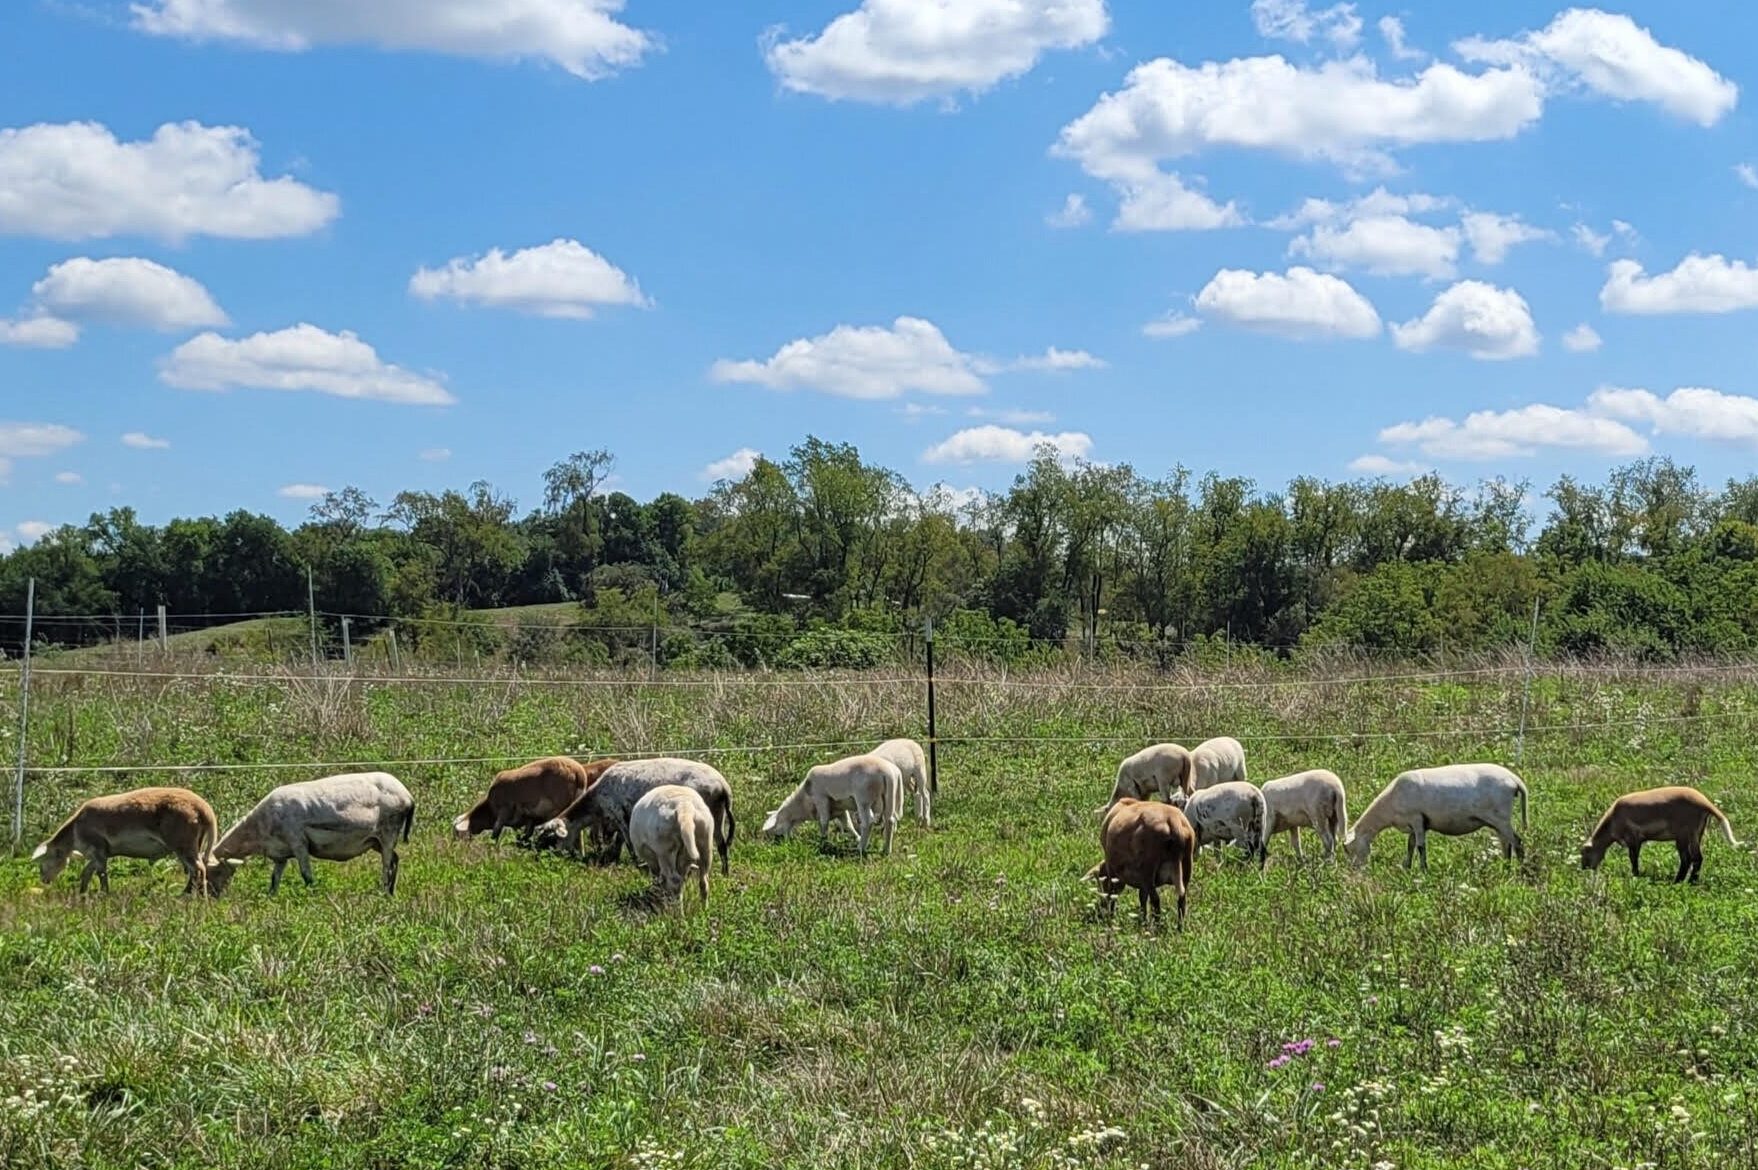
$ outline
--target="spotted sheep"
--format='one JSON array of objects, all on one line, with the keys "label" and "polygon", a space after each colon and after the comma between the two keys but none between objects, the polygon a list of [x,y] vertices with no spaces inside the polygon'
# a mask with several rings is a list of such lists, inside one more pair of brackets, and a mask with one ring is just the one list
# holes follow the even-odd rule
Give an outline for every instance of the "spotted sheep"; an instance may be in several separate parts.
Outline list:
[{"label": "spotted sheep", "polygon": [[72,856],[77,855],[85,859],[77,889],[84,894],[95,875],[103,892],[109,893],[108,860],[113,857],[155,859],[174,855],[188,876],[183,894],[206,890],[210,852],[219,836],[215,813],[204,799],[188,789],[172,787],[148,787],[117,794],[92,798],[80,806],[50,837],[38,845],[31,856],[38,863],[40,880],[47,886],[59,876]]},{"label": "spotted sheep", "polygon": [[534,838],[539,845],[562,842],[568,851],[579,854],[582,835],[591,829],[599,832],[608,844],[608,861],[616,862],[628,837],[631,815],[636,804],[648,792],[663,785],[679,785],[696,791],[710,810],[716,827],[716,841],[724,875],[730,871],[729,853],[736,829],[730,784],[716,768],[699,761],[668,757],[622,761],[605,769],[566,809],[537,828]]},{"label": "spotted sheep", "polygon": [[1262,867],[1267,859],[1267,831],[1268,815],[1265,797],[1259,789],[1245,781],[1231,781],[1200,789],[1191,795],[1175,794],[1171,803],[1180,807],[1196,832],[1199,846],[1212,844],[1218,847],[1229,842],[1238,843]]},{"label": "spotted sheep", "polygon": [[1523,841],[1513,822],[1514,804],[1520,803],[1520,829],[1528,828],[1528,792],[1524,781],[1507,768],[1489,763],[1469,763],[1406,771],[1398,775],[1366,808],[1345,841],[1345,851],[1356,866],[1367,862],[1375,836],[1390,828],[1408,834],[1406,869],[1419,856],[1425,872],[1427,868],[1427,833],[1460,837],[1488,827],[1501,841],[1503,857],[1524,857]]}]

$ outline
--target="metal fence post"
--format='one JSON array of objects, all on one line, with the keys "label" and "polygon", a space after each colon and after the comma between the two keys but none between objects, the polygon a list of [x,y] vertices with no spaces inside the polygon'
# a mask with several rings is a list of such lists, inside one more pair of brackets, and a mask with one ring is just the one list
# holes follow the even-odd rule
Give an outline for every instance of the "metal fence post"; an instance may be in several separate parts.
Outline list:
[{"label": "metal fence post", "polygon": [[27,758],[28,716],[31,674],[31,650],[33,634],[35,581],[33,576],[27,584],[27,608],[21,666],[19,713],[19,732],[12,827],[12,845],[15,854],[22,839],[23,827],[24,787]]},{"label": "metal fence post", "polygon": [[928,783],[930,793],[937,793],[937,748],[938,744],[936,706],[934,641],[932,617],[926,618],[925,639],[929,771]]},{"label": "metal fence post", "polygon": [[401,665],[400,652],[395,628],[391,628],[386,631],[392,668],[395,673],[401,674]]},{"label": "metal fence post", "polygon": [[1515,757],[1516,764],[1522,763],[1525,734],[1527,727],[1533,677],[1533,664],[1539,616],[1539,600],[1535,599],[1528,643],[1525,654],[1525,674]]},{"label": "metal fence post", "polygon": [[343,644],[345,665],[351,668],[353,664],[351,641],[351,619],[345,616],[340,619]]},{"label": "metal fence post", "polygon": [[310,649],[314,673],[319,666],[317,624],[315,606],[315,594],[312,570],[309,564],[307,568],[308,592],[308,610],[310,634]]},{"label": "metal fence post", "polygon": [[165,604],[159,604],[157,608],[157,618],[158,638],[161,654],[165,655],[169,653],[168,640],[168,627],[167,612]]}]

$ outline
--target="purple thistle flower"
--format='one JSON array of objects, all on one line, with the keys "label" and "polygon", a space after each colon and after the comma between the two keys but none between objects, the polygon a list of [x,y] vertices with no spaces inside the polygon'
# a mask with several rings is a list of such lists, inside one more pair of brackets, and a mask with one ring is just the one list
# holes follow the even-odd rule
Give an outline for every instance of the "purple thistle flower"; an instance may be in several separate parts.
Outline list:
[{"label": "purple thistle flower", "polygon": [[545,1081],[543,1084],[543,1088],[548,1092],[556,1092],[558,1087],[555,1081]]},{"label": "purple thistle flower", "polygon": [[605,970],[602,966],[594,964],[588,968],[589,974],[597,976],[605,974]]},{"label": "purple thistle flower", "polygon": [[1342,1042],[1340,1039],[1333,1037],[1326,1040],[1326,1047],[1334,1049],[1340,1046]]},{"label": "purple thistle flower", "polygon": [[1312,1086],[1312,1091],[1315,1093],[1321,1093],[1325,1090],[1325,1086],[1323,1082],[1315,1082]]},{"label": "purple thistle flower", "polygon": [[1287,1065],[1291,1060],[1290,1056],[1284,1054],[1269,1061],[1266,1067],[1272,1070],[1279,1069]]}]

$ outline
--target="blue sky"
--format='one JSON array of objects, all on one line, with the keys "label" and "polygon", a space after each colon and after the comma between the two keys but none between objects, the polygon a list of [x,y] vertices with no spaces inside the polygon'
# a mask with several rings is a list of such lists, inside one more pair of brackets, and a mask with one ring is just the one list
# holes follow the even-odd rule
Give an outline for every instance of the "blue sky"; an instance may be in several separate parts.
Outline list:
[{"label": "blue sky", "polygon": [[1577,10],[1510,0],[1467,6],[1093,0],[788,0],[693,6],[612,0],[15,0],[0,19],[0,526],[7,542],[124,502],[151,520],[244,507],[298,520],[309,488],[356,485],[379,497],[484,479],[534,505],[543,468],[572,449],[612,448],[624,491],[699,493],[744,450],[780,456],[807,433],[850,442],[919,483],[1004,488],[1041,436],[1092,460],[1286,479],[1438,469],[1449,478],[1589,476],[1648,451],[1694,463],[1710,482],[1751,471],[1757,446],[1758,141],[1747,99],[1758,65],[1758,14],[1736,0]]}]

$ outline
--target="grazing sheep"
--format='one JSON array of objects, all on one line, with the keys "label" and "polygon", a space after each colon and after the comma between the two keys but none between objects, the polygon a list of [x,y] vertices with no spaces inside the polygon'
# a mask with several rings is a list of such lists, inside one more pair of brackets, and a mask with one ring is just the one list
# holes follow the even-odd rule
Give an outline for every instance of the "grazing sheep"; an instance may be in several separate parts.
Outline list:
[{"label": "grazing sheep", "polygon": [[1326,769],[1313,769],[1266,782],[1260,787],[1267,806],[1266,840],[1283,831],[1290,832],[1296,859],[1303,859],[1300,834],[1302,828],[1311,829],[1319,835],[1327,859],[1334,859],[1337,844],[1347,833],[1346,793],[1340,778]]},{"label": "grazing sheep", "polygon": [[892,761],[874,754],[865,754],[810,768],[805,778],[776,810],[768,815],[761,832],[784,839],[796,827],[815,816],[822,833],[827,833],[832,815],[853,807],[860,853],[866,855],[873,823],[881,824],[883,835],[883,854],[891,855],[893,833],[902,813],[902,774]]},{"label": "grazing sheep", "polygon": [[1186,792],[1208,788],[1222,783],[1247,781],[1244,747],[1234,738],[1222,736],[1204,741],[1191,751],[1191,780]]},{"label": "grazing sheep", "polygon": [[905,738],[896,738],[885,741],[873,750],[873,754],[889,760],[897,766],[903,778],[905,792],[915,794],[915,814],[925,827],[931,827],[931,796],[937,794],[937,778],[930,774],[924,750],[916,740]]},{"label": "grazing sheep", "polygon": [[501,771],[493,778],[485,796],[471,809],[454,820],[454,836],[462,840],[488,831],[496,842],[505,828],[515,829],[520,841],[528,843],[536,827],[565,811],[593,780],[618,761],[608,758],[585,763],[567,756],[542,758],[517,768]]},{"label": "grazing sheep", "polygon": [[1472,763],[1413,770],[1399,774],[1366,808],[1345,841],[1345,849],[1354,865],[1366,863],[1375,836],[1388,829],[1397,829],[1409,835],[1405,868],[1420,855],[1423,871],[1427,870],[1426,835],[1430,832],[1459,837],[1487,827],[1495,832],[1502,843],[1503,857],[1524,857],[1523,841],[1514,826],[1513,811],[1516,798],[1520,806],[1522,830],[1528,824],[1528,793],[1525,783],[1511,771],[1493,763]]},{"label": "grazing sheep", "polygon": [[1114,916],[1116,898],[1124,887],[1137,888],[1143,920],[1151,916],[1158,923],[1162,914],[1158,887],[1169,885],[1175,888],[1178,926],[1182,931],[1186,915],[1187,895],[1198,837],[1189,820],[1176,805],[1121,798],[1105,819],[1100,836],[1105,859],[1085,876],[1098,881],[1102,913]]},{"label": "grazing sheep", "polygon": [[693,789],[677,785],[661,785],[648,791],[632,807],[628,829],[630,852],[653,875],[656,886],[668,900],[679,899],[684,883],[694,875],[704,906],[709,899],[709,872],[713,855],[714,819],[702,797]]},{"label": "grazing sheep", "polygon": [[188,789],[172,787],[148,787],[87,800],[30,856],[38,862],[41,881],[46,885],[53,883],[76,852],[86,860],[77,887],[84,894],[95,874],[103,892],[108,893],[108,861],[112,856],[152,859],[175,855],[188,877],[183,893],[206,890],[207,858],[219,835],[215,813],[205,800]]},{"label": "grazing sheep", "polygon": [[1100,810],[1102,820],[1121,799],[1145,800],[1156,794],[1168,801],[1174,791],[1193,792],[1192,779],[1191,752],[1176,743],[1159,743],[1140,750],[1122,761],[1118,768],[1111,798]]},{"label": "grazing sheep", "polygon": [[717,844],[724,875],[730,872],[729,852],[736,829],[730,786],[720,771],[703,762],[676,758],[662,757],[618,762],[601,773],[569,807],[536,829],[535,839],[540,845],[563,840],[571,852],[578,854],[581,831],[590,828],[602,834],[609,845],[608,860],[613,863],[621,856],[634,806],[648,792],[663,785],[678,785],[696,790],[715,818]]},{"label": "grazing sheep", "polygon": [[287,861],[295,861],[306,887],[314,884],[310,860],[348,861],[373,848],[381,855],[381,881],[385,894],[394,894],[400,862],[395,844],[408,841],[414,815],[414,801],[402,783],[386,772],[363,772],[289,784],[274,789],[224,835],[214,848],[208,876],[211,893],[222,894],[237,866],[250,856],[263,855],[273,863],[269,891],[277,893]]},{"label": "grazing sheep", "polygon": [[1729,821],[1719,808],[1699,791],[1688,787],[1668,786],[1628,794],[1614,801],[1580,851],[1583,868],[1597,870],[1610,846],[1621,844],[1627,848],[1633,874],[1639,875],[1639,856],[1642,845],[1650,841],[1674,841],[1679,855],[1679,868],[1674,882],[1698,882],[1703,864],[1702,839],[1710,820],[1717,820],[1730,846],[1739,847]]},{"label": "grazing sheep", "polygon": [[1187,797],[1181,793],[1174,796],[1171,803],[1181,808],[1196,832],[1199,845],[1236,842],[1262,867],[1267,859],[1267,833],[1268,815],[1265,797],[1259,789],[1245,781],[1231,781],[1201,789]]}]

